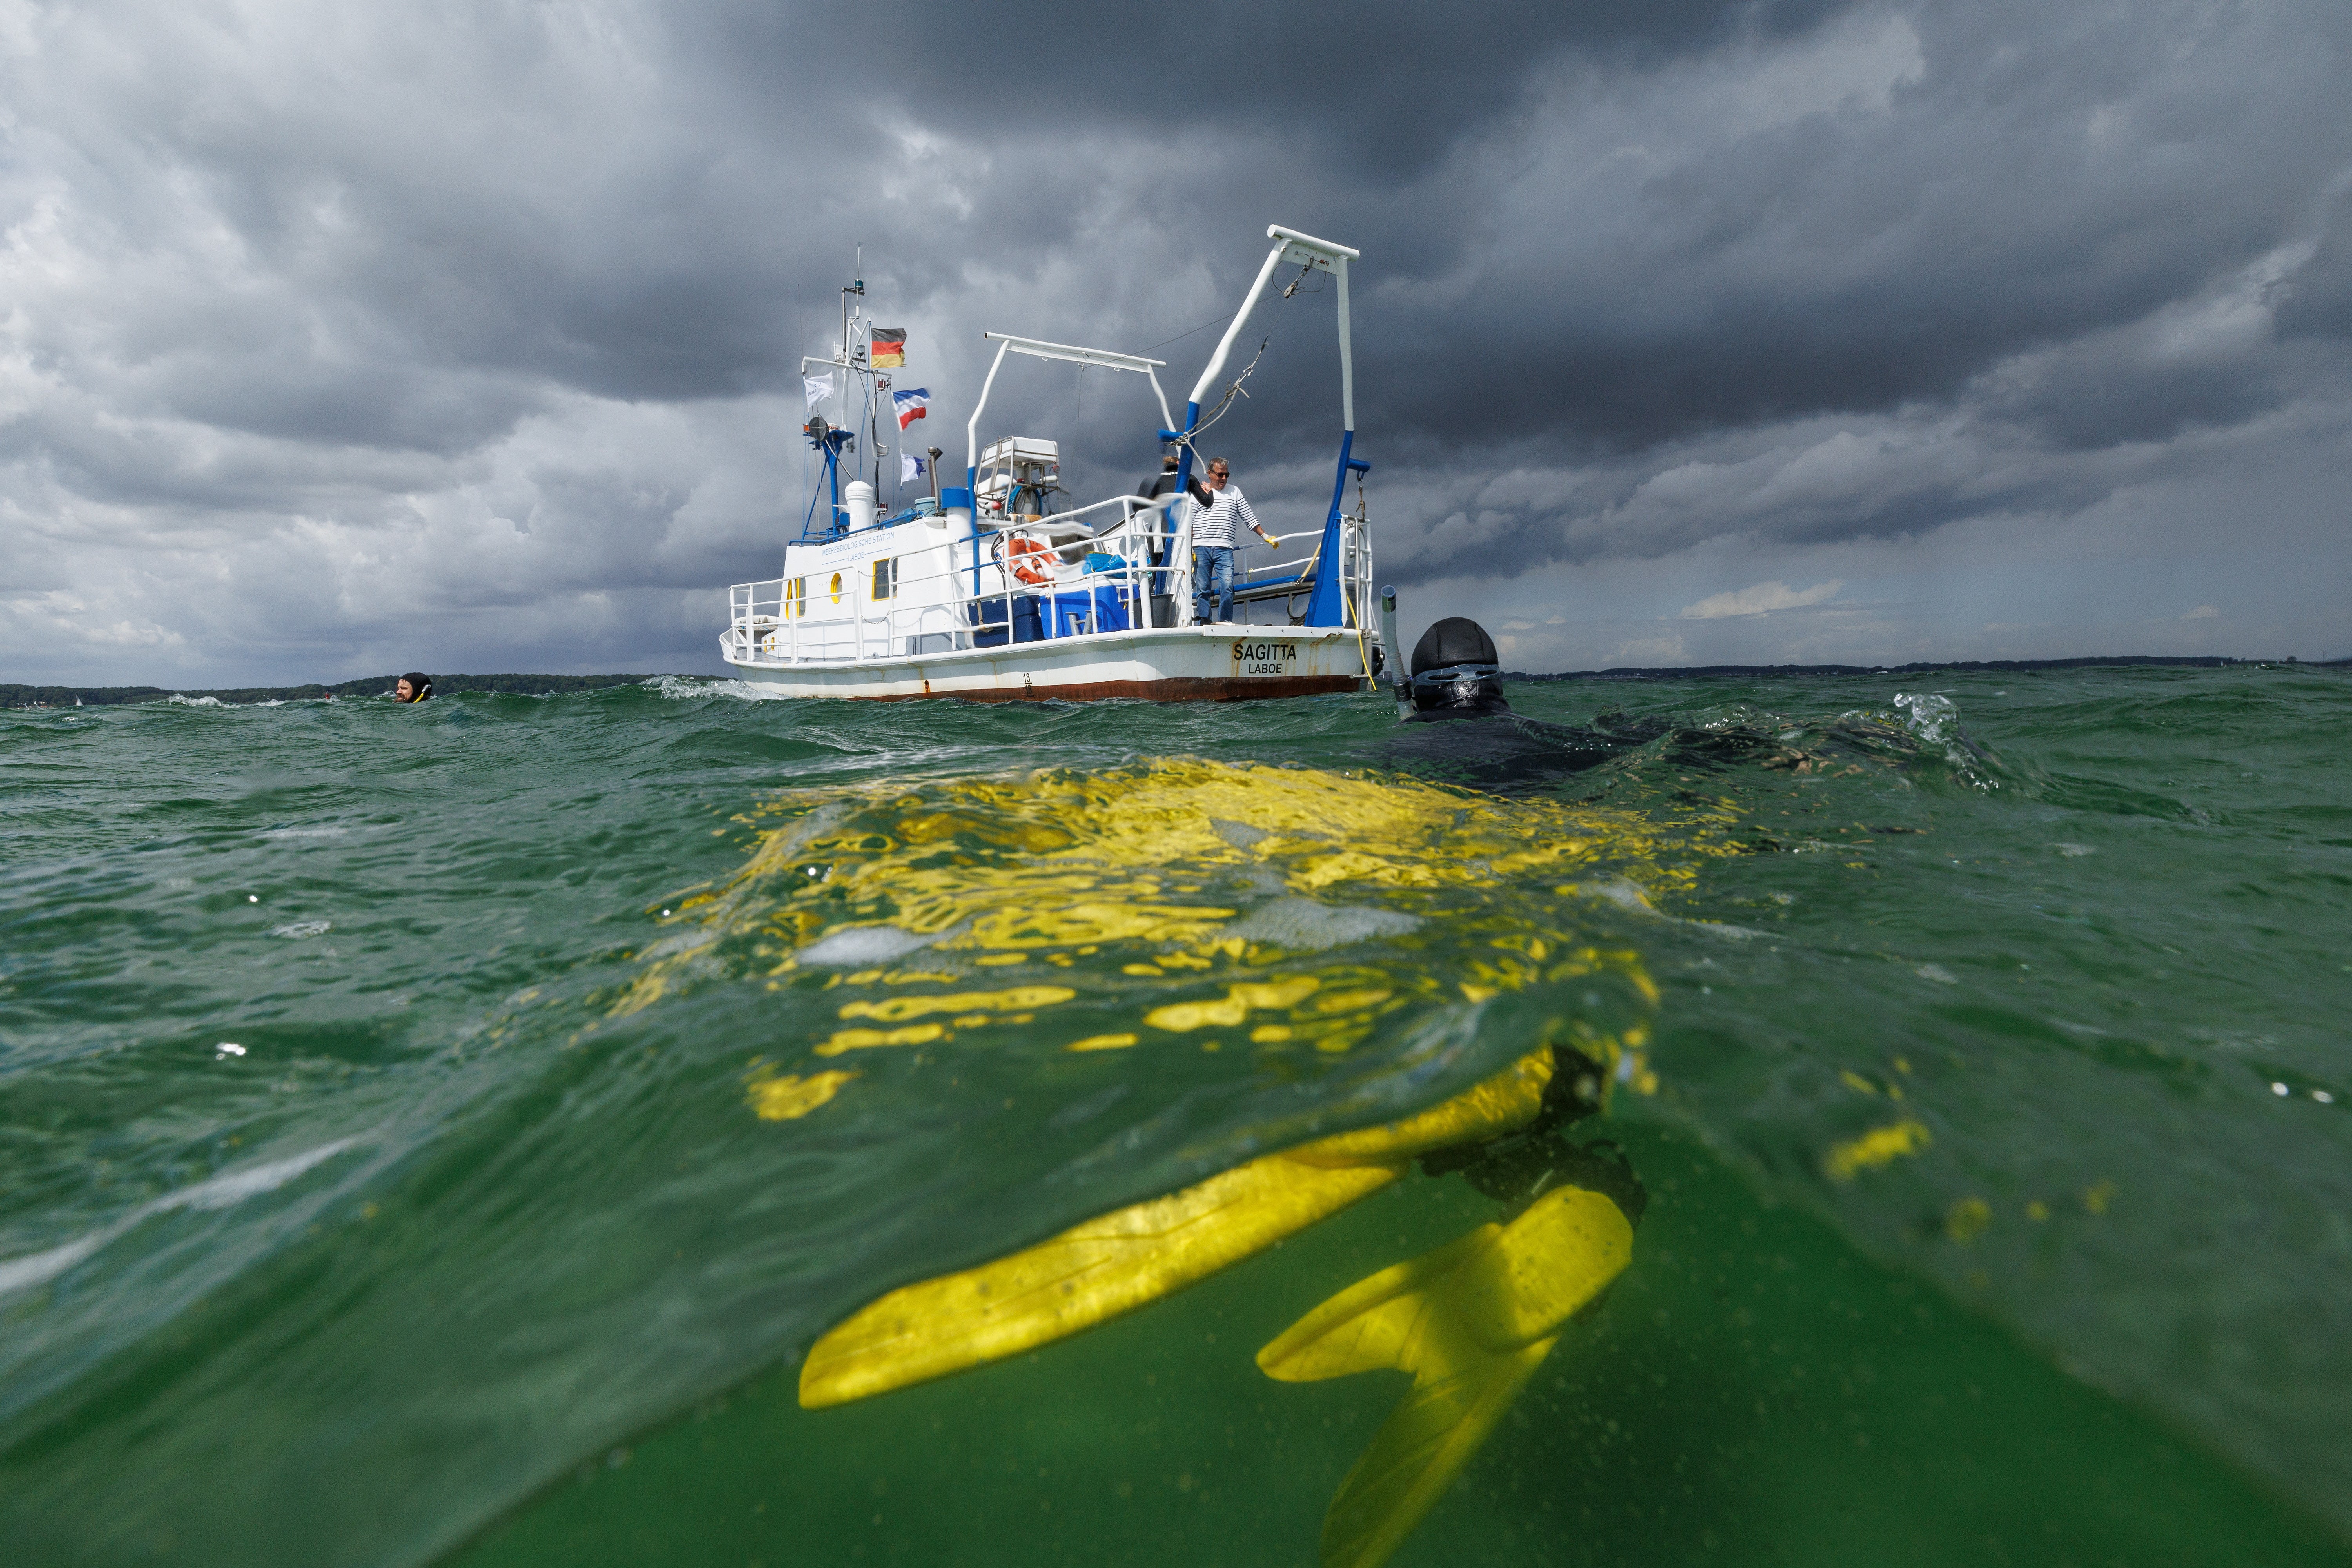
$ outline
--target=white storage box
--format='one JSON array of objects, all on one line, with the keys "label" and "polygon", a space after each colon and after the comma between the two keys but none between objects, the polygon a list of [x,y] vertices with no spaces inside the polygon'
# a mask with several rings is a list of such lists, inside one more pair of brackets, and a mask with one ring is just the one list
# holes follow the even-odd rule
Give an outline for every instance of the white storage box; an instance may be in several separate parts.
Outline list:
[{"label": "white storage box", "polygon": [[1047,438],[1016,437],[1003,438],[990,444],[982,452],[980,465],[983,467],[995,464],[1038,462],[1058,466],[1058,443]]}]

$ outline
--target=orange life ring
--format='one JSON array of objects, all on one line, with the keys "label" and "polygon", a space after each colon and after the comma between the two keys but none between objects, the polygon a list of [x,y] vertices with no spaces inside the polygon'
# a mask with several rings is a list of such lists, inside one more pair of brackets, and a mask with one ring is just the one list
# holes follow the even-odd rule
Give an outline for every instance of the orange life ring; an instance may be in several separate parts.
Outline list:
[{"label": "orange life ring", "polygon": [[1053,552],[1046,544],[1029,536],[1016,533],[1010,536],[1009,552],[1011,572],[1022,582],[1034,585],[1045,584],[1054,580],[1050,562]]}]

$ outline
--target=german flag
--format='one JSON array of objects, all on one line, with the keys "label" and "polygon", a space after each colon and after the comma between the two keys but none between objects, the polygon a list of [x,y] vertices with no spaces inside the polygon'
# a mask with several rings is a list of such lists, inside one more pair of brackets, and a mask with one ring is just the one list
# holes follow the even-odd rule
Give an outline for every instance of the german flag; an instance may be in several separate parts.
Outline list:
[{"label": "german flag", "polygon": [[875,368],[895,368],[904,366],[906,332],[902,330],[876,328],[871,334],[870,365]]}]

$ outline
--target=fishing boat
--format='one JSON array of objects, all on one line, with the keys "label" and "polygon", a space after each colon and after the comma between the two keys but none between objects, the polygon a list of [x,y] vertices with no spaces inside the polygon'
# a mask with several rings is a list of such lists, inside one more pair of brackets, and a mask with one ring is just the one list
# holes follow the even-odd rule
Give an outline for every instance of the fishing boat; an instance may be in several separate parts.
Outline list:
[{"label": "fishing boat", "polygon": [[[1370,464],[1355,457],[1348,265],[1360,252],[1276,226],[1263,265],[1196,383],[1178,427],[1156,374],[1165,360],[991,331],[996,353],[968,420],[964,484],[939,489],[934,448],[930,494],[885,518],[879,504],[881,412],[916,394],[892,391],[887,371],[904,360],[895,334],[873,329],[861,306],[862,280],[845,290],[844,336],[831,357],[802,362],[814,405],[837,373],[859,395],[874,481],[857,476],[857,431],[813,415],[801,432],[821,462],[799,537],[788,543],[779,579],[734,584],[721,654],[741,679],[778,696],[881,699],[1234,700],[1368,689],[1387,658],[1371,601],[1372,563],[1361,492]],[[1341,427],[1329,507],[1275,543],[1307,543],[1309,553],[1236,573],[1233,622],[1195,618],[1188,492],[1196,461],[1194,439],[1233,406],[1245,369],[1202,415],[1245,325],[1271,285],[1288,268],[1298,268],[1284,296],[1319,273],[1330,279],[1337,301]],[[1062,447],[1054,437],[982,430],[998,373],[1013,355],[1141,376],[1158,405],[1157,440],[1179,460],[1168,494],[1080,500],[1064,491]]]}]

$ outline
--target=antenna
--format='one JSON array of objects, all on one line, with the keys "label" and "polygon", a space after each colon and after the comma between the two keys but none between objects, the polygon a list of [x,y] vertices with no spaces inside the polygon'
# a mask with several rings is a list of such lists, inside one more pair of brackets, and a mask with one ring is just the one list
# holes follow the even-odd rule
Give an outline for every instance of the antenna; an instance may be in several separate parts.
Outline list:
[{"label": "antenna", "polygon": [[856,248],[853,282],[843,288],[844,307],[841,356],[845,365],[854,362],[855,356],[852,347],[850,328],[851,315],[851,296],[862,298],[865,293],[865,284],[862,276],[862,242]]}]

